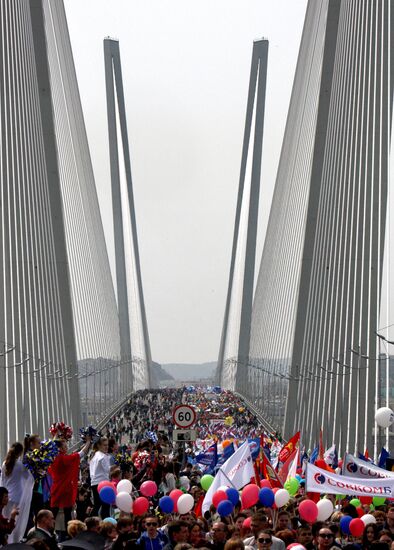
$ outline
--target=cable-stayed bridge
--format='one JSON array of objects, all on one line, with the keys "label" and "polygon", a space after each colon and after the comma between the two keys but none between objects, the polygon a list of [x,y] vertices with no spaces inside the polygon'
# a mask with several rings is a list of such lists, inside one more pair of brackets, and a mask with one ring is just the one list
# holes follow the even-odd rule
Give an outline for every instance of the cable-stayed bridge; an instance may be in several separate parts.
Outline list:
[{"label": "cable-stayed bridge", "polygon": [[[382,386],[389,388],[388,354],[381,354],[383,315],[390,285],[387,209],[389,197],[393,86],[393,15],[389,0],[309,0],[273,200],[258,277],[255,272],[267,68],[269,55],[267,39],[254,42],[228,290],[216,379],[226,388],[236,390],[261,413],[269,429],[284,431],[286,437],[301,428],[305,445],[312,446],[321,428],[328,443],[335,441],[341,451],[377,447],[380,435],[373,421],[374,409],[382,403]],[[100,424],[135,390],[152,385],[151,356],[140,265],[129,145],[118,41],[109,38],[104,41],[111,186],[117,272],[113,283],[96,191],[63,2],[47,0],[1,0],[1,100],[1,141],[0,404],[4,421],[0,425],[0,451],[26,433],[46,434],[51,421],[62,419],[77,429],[83,423]]]},{"label": "cable-stayed bridge", "polygon": [[[381,405],[389,404],[390,382],[388,353],[383,353],[380,344],[388,335],[379,329],[390,324],[383,318],[390,295],[390,283],[387,211],[389,193],[393,87],[393,11],[390,1],[310,0],[308,4],[273,199],[257,281],[254,281],[255,231],[254,210],[259,197],[253,171],[260,154],[249,147],[250,117],[255,102],[255,125],[259,124],[258,113],[265,108],[255,97],[256,65],[252,64],[249,96],[229,284],[217,374],[218,382],[241,393],[260,411],[271,429],[282,431],[287,438],[301,428],[303,443],[310,449],[318,440],[321,427],[327,444],[337,443],[340,454],[347,450],[364,452],[365,448],[376,451],[381,435],[374,423],[374,411]],[[248,162],[253,166],[246,184],[244,165]],[[260,55],[260,73],[266,60]],[[255,140],[262,139],[255,130]]]}]

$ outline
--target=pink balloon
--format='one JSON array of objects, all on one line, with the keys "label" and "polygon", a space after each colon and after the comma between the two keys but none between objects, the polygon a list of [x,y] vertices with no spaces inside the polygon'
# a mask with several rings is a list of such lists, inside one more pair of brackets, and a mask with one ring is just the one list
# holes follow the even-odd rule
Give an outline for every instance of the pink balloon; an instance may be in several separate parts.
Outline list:
[{"label": "pink balloon", "polygon": [[249,484],[244,487],[242,491],[241,497],[243,508],[249,508],[253,506],[258,502],[259,498],[259,488],[257,485],[253,484]]},{"label": "pink balloon", "polygon": [[309,523],[314,523],[317,519],[318,513],[318,509],[316,503],[309,499],[306,499],[299,504],[299,512],[300,518],[308,522]]},{"label": "pink balloon", "polygon": [[116,491],[116,487],[114,487],[113,483],[109,481],[103,481],[99,483],[97,487],[98,493],[100,493],[101,489],[104,487],[108,486],[114,488],[115,488],[115,492]]},{"label": "pink balloon", "polygon": [[169,494],[169,497],[173,500],[174,504],[174,512],[177,513],[178,511],[177,507],[177,503],[181,495],[182,496],[184,494],[181,490],[177,489],[173,489]]},{"label": "pink balloon", "polygon": [[243,522],[242,526],[244,527],[242,528],[250,528],[251,526],[251,517],[247,517]]},{"label": "pink balloon", "polygon": [[134,500],[132,508],[133,514],[137,516],[145,514],[148,511],[149,507],[149,501],[144,497],[139,497]]},{"label": "pink balloon", "polygon": [[213,494],[212,499],[212,504],[217,508],[220,502],[228,499],[227,494],[225,491],[219,489]]},{"label": "pink balloon", "polygon": [[143,482],[140,487],[140,490],[141,494],[147,497],[151,497],[155,495],[156,494],[158,489],[156,483],[153,481],[150,480]]},{"label": "pink balloon", "polygon": [[361,537],[363,534],[365,527],[365,525],[363,521],[359,518],[355,518],[350,521],[349,528],[351,534],[355,537]]},{"label": "pink balloon", "polygon": [[272,488],[271,485],[270,481],[268,479],[264,479],[260,481],[260,487],[263,488],[270,488],[270,489]]}]

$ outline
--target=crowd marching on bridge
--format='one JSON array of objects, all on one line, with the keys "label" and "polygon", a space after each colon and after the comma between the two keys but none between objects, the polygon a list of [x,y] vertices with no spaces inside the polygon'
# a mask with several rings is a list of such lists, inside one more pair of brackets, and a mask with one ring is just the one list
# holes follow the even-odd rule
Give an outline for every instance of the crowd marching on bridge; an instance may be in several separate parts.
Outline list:
[{"label": "crowd marching on bridge", "polygon": [[[83,550],[186,550],[193,547],[214,550],[327,550],[338,547],[353,550],[394,550],[394,473],[385,469],[388,453],[383,449],[378,466],[364,456],[345,455],[341,461],[334,446],[323,450],[323,436],[312,453],[302,449],[299,432],[288,441],[283,441],[278,433],[268,433],[239,397],[218,387],[200,388],[191,386],[180,389],[145,390],[133,394],[127,403],[100,433],[91,426],[81,428],[77,447],[72,429],[59,419],[49,427],[49,433],[27,435],[25,441],[12,444],[2,464],[0,483],[0,544],[18,550],[32,546],[38,550],[53,550],[79,548]],[[174,413],[180,405],[191,408],[193,415],[189,432],[177,429]]]}]

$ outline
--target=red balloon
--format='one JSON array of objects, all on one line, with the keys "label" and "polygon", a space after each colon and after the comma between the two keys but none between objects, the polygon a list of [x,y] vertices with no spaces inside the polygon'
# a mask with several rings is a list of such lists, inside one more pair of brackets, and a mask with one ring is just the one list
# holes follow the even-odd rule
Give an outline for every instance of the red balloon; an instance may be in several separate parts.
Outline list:
[{"label": "red balloon", "polygon": [[244,527],[242,528],[250,528],[251,526],[251,517],[247,517],[243,522],[242,526]]},{"label": "red balloon", "polygon": [[339,460],[338,461],[338,467],[341,468],[342,468],[343,464],[343,460],[341,459]]},{"label": "red balloon", "polygon": [[264,479],[260,481],[260,487],[263,488],[272,488],[271,485],[270,481],[268,479]]},{"label": "red balloon", "polygon": [[373,500],[372,497],[366,496],[358,496],[359,499],[361,503],[365,505],[371,505]]},{"label": "red balloon", "polygon": [[318,493],[308,492],[307,495],[308,499],[311,500],[316,503],[319,502],[320,498],[320,494]]},{"label": "red balloon", "polygon": [[145,514],[148,511],[149,507],[149,502],[147,498],[145,497],[137,497],[133,503],[132,509],[132,513],[137,516]]},{"label": "red balloon", "polygon": [[228,498],[226,492],[222,490],[218,490],[213,494],[212,499],[212,504],[217,508],[219,503],[224,500],[227,500]]},{"label": "red balloon", "polygon": [[318,509],[316,503],[309,499],[306,499],[299,504],[299,512],[300,518],[308,522],[309,523],[314,523],[317,519],[318,513]]},{"label": "red balloon", "polygon": [[243,508],[249,508],[253,506],[258,502],[259,498],[259,488],[257,485],[253,484],[249,484],[244,487],[242,491],[241,497]]},{"label": "red balloon", "polygon": [[350,521],[349,528],[351,535],[352,535],[356,537],[361,537],[365,528],[365,525],[363,521],[359,518],[355,518]]},{"label": "red balloon", "polygon": [[177,505],[178,499],[184,494],[181,490],[177,489],[173,489],[169,494],[169,497],[173,500],[174,504],[174,512],[176,513],[178,512]]},{"label": "red balloon", "polygon": [[360,519],[365,513],[362,507],[357,507],[359,508],[356,508],[357,513]]},{"label": "red balloon", "polygon": [[98,493],[100,493],[101,489],[104,487],[108,486],[114,488],[116,493],[116,486],[114,486],[112,482],[108,481],[103,481],[99,483],[97,487]]}]

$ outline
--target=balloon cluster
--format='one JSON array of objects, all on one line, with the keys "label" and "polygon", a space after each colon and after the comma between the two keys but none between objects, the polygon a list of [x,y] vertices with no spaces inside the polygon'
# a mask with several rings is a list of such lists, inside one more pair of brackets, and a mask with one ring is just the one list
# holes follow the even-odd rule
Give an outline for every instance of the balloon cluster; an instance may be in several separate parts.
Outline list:
[{"label": "balloon cluster", "polygon": [[126,513],[132,513],[137,516],[145,515],[149,508],[149,501],[147,497],[151,497],[155,495],[157,491],[157,484],[153,481],[146,481],[140,486],[140,491],[143,496],[137,498],[133,501],[131,494],[133,490],[132,484],[128,479],[121,480],[116,486],[113,482],[105,481],[101,482],[98,486],[98,492],[101,500],[105,503],[115,505],[122,511]]},{"label": "balloon cluster", "polygon": [[122,471],[126,471],[130,469],[133,465],[132,455],[132,451],[125,445],[124,445],[120,447],[117,453],[114,457],[115,463],[118,464]]},{"label": "balloon cluster", "polygon": [[49,431],[53,439],[54,438],[68,440],[72,439],[73,432],[72,427],[68,425],[63,422],[55,422],[50,426]]},{"label": "balloon cluster", "polygon": [[54,440],[47,440],[40,443],[40,447],[37,449],[27,451],[23,458],[23,464],[31,473],[36,480],[42,479],[46,474],[48,469],[60,451]]},{"label": "balloon cluster", "polygon": [[372,523],[376,523],[376,518],[371,514],[365,514],[358,518],[353,518],[347,515],[343,516],[340,520],[340,528],[343,534],[347,535],[351,535],[355,537],[362,537],[363,533],[366,526]]},{"label": "balloon cluster", "polygon": [[190,494],[185,494],[182,490],[178,489],[174,489],[168,495],[161,497],[159,501],[159,505],[160,509],[163,514],[169,514],[173,512],[179,513],[181,515],[186,514],[191,511],[194,505],[194,497]]},{"label": "balloon cluster", "polygon": [[80,438],[82,442],[86,442],[87,437],[89,437],[93,443],[97,442],[100,438],[101,437],[101,433],[92,426],[90,424],[89,426],[81,428],[80,428],[79,432],[80,434]]}]

